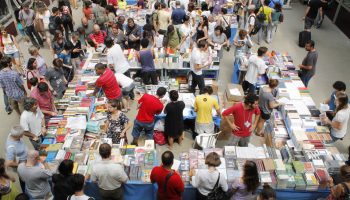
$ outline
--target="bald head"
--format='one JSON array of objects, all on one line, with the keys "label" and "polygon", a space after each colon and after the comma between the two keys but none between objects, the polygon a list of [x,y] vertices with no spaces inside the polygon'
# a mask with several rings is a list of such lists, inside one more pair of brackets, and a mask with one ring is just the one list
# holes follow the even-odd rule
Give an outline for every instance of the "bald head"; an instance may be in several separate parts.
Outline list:
[{"label": "bald head", "polygon": [[27,156],[27,161],[32,163],[36,163],[39,159],[39,152],[35,150],[29,150]]},{"label": "bald head", "polygon": [[100,31],[100,26],[98,24],[94,24],[93,27],[94,32],[97,33]]}]

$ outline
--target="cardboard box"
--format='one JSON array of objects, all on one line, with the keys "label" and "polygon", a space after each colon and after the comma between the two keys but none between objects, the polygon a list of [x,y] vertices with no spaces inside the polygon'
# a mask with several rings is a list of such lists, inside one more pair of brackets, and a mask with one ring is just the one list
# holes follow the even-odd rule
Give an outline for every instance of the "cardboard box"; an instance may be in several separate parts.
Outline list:
[{"label": "cardboard box", "polygon": [[215,95],[218,94],[218,82],[212,79],[210,79],[206,78],[205,81],[205,85],[207,86],[211,86],[213,90],[213,94]]},{"label": "cardboard box", "polygon": [[227,84],[226,90],[227,98],[230,101],[242,101],[244,97],[244,92],[242,86],[237,84],[229,84],[231,83]]},{"label": "cardboard box", "polygon": [[[225,119],[222,118],[220,126],[220,130],[221,132],[219,136],[218,135],[218,140],[228,140],[232,134],[232,130],[231,128]],[[231,121],[233,121],[233,116],[227,116],[227,118]]]},{"label": "cardboard box", "polygon": [[236,104],[242,102],[240,101],[232,101],[228,99],[228,96],[226,90],[223,96],[224,102],[223,108],[227,108],[226,109],[231,107]]}]

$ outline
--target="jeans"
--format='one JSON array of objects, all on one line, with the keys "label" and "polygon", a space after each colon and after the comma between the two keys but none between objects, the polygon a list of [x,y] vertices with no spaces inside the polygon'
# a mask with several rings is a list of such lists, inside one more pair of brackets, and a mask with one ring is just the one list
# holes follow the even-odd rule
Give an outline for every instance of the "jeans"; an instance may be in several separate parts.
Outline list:
[{"label": "jeans", "polygon": [[11,112],[12,110],[9,100],[9,99],[6,93],[3,91],[3,95],[5,106],[5,111],[7,112]]},{"label": "jeans", "polygon": [[43,140],[43,136],[41,135],[39,136],[38,137],[38,141],[35,141],[30,138],[30,142],[31,142],[35,150],[39,151],[41,146],[41,144]]},{"label": "jeans", "polygon": [[144,131],[147,137],[147,139],[151,139],[153,138],[154,126],[155,125],[154,121],[152,122],[147,123],[145,122],[141,122],[136,119],[134,120],[134,124],[132,132],[132,136],[135,138],[139,138],[141,134],[142,131]]},{"label": "jeans", "polygon": [[[36,30],[35,31],[34,25],[30,25],[30,26],[25,27],[24,30],[26,34],[30,39],[33,45],[35,46],[43,46],[43,42],[42,39]],[[39,45],[38,44],[39,42]]]},{"label": "jeans", "polygon": [[258,44],[260,44],[260,43],[263,39],[265,36],[265,32],[266,34],[268,24],[264,22],[262,25],[262,26],[258,33]]},{"label": "jeans", "polygon": [[250,136],[246,137],[241,137],[234,135],[232,135],[229,140],[229,145],[232,146],[248,147],[249,142],[250,140]]},{"label": "jeans", "polygon": [[201,92],[205,86],[205,84],[204,80],[203,75],[196,75],[192,70],[191,73],[192,77],[191,92],[195,93],[195,90],[198,84],[198,87],[200,91]]},{"label": "jeans", "polygon": [[305,73],[301,72],[300,74],[299,72],[299,76],[302,82],[304,83],[305,87],[308,87],[308,84],[311,79],[313,76],[313,75],[309,73]]},{"label": "jeans", "polygon": [[278,24],[278,22],[272,22],[274,23],[270,23],[267,28],[267,42],[270,43],[271,43],[276,32]]}]

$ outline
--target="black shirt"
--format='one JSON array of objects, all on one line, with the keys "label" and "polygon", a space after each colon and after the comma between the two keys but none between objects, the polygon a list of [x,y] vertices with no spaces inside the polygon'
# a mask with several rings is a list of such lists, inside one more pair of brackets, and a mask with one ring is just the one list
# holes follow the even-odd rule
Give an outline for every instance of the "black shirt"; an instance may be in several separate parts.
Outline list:
[{"label": "black shirt", "polygon": [[310,0],[308,4],[308,7],[310,7],[310,9],[306,16],[310,18],[315,19],[317,16],[319,8],[323,6],[323,2],[322,4],[321,0]]},{"label": "black shirt", "polygon": [[[78,40],[75,45],[70,41],[68,42],[73,46],[73,50],[76,49],[81,49],[82,47],[81,48],[81,44],[80,40]],[[81,51],[77,52],[73,52],[72,50],[71,54],[71,58],[78,58],[80,55]]]},{"label": "black shirt", "polygon": [[60,174],[54,174],[52,177],[53,188],[53,192],[54,200],[66,200],[68,196],[73,195],[74,193],[72,186],[73,184],[73,175],[71,175],[67,176],[67,177]]}]

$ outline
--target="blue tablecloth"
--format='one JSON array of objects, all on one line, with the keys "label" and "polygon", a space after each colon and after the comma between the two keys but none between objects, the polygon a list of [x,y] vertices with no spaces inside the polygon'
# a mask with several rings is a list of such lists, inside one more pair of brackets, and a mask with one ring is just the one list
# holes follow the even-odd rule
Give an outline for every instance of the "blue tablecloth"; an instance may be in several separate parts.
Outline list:
[{"label": "blue tablecloth", "polygon": [[[149,184],[138,182],[129,182],[124,185],[124,199],[129,200],[156,200],[157,184]],[[326,198],[329,194],[329,190],[311,191],[297,191],[290,189],[286,189],[284,190],[276,190],[277,198],[279,200],[289,200],[293,199],[302,200],[315,200],[319,198]],[[90,196],[95,198],[97,200],[102,200],[99,196],[98,186],[94,183],[88,182],[85,186],[85,193]],[[188,184],[185,188],[183,195],[183,200],[196,200],[196,195],[197,189]]]},{"label": "blue tablecloth", "polygon": [[231,81],[231,83],[238,84],[239,82],[239,68],[240,66],[239,59],[235,59],[233,66],[233,71]]}]

